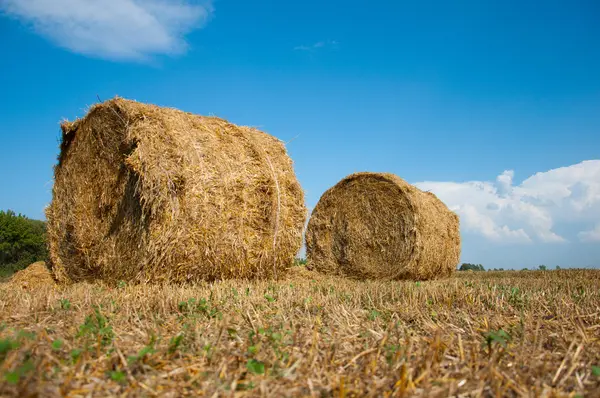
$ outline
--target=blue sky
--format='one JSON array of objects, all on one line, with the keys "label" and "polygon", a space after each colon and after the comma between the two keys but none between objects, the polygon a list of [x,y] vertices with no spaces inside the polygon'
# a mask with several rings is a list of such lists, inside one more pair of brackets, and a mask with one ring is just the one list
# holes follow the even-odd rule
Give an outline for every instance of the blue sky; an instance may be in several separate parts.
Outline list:
[{"label": "blue sky", "polygon": [[35,218],[42,218],[44,206],[49,202],[61,120],[84,115],[87,105],[117,95],[206,115],[218,115],[238,124],[253,125],[286,141],[311,209],[325,190],[349,173],[366,170],[392,172],[425,189],[430,189],[461,216],[464,261],[482,263],[488,267],[577,266],[600,266],[600,23],[600,3],[594,1],[544,2],[499,1],[419,2],[367,1],[287,2],[278,1],[104,0],[0,0],[0,135],[0,209],[9,208]]}]

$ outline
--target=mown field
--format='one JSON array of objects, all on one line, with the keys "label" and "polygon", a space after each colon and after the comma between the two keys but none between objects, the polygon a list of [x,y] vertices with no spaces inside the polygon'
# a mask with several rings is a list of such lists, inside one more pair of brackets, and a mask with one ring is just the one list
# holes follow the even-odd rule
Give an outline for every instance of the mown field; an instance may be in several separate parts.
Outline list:
[{"label": "mown field", "polygon": [[45,287],[31,292],[0,283],[0,396],[57,396],[84,397],[107,396],[305,396],[321,397],[396,396],[471,396],[475,397],[532,396],[600,396],[600,271],[582,270],[499,272],[461,272],[449,279],[427,282],[360,282],[314,274],[297,266],[286,279],[270,281],[230,281],[181,287],[80,284],[64,288]]}]

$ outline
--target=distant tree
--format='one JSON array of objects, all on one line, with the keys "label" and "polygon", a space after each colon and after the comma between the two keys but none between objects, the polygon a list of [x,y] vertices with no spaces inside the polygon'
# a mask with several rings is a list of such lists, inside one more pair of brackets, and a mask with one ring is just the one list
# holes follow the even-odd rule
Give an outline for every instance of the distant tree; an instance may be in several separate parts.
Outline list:
[{"label": "distant tree", "polygon": [[23,215],[17,214],[11,210],[5,211],[0,211],[0,274],[4,275],[8,275],[17,270],[24,268],[28,265],[36,261],[45,260],[47,256],[46,239],[46,224],[42,221],[30,219]]},{"label": "distant tree", "polygon": [[523,268],[522,271],[528,271],[528,268]]},{"label": "distant tree", "polygon": [[463,263],[459,268],[459,271],[485,271],[484,267],[480,264]]},{"label": "distant tree", "polygon": [[561,270],[561,267],[558,265],[556,265],[556,270]]},{"label": "distant tree", "polygon": [[305,266],[307,262],[308,261],[304,258],[297,258],[296,257],[294,266]]},{"label": "distant tree", "polygon": [[546,271],[547,269],[548,268],[544,265],[539,265],[539,267],[538,267],[540,271]]}]

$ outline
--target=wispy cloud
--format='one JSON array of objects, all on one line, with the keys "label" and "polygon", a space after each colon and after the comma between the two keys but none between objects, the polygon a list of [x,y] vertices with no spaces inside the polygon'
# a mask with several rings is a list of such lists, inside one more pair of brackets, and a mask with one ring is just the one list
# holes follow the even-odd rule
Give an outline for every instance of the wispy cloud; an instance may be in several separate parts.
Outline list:
[{"label": "wispy cloud", "polygon": [[150,59],[156,55],[177,55],[185,52],[188,46],[185,40],[185,35],[195,29],[202,28],[213,13],[212,0],[201,1],[187,0],[0,0],[0,12],[18,19],[30,25],[39,34],[59,46],[80,54],[113,60],[142,61]]},{"label": "wispy cloud", "polygon": [[337,49],[338,47],[338,42],[334,40],[328,40],[326,41],[320,41],[310,45],[302,45],[294,47],[294,50],[299,51],[314,52],[319,50],[328,48],[329,49]]}]

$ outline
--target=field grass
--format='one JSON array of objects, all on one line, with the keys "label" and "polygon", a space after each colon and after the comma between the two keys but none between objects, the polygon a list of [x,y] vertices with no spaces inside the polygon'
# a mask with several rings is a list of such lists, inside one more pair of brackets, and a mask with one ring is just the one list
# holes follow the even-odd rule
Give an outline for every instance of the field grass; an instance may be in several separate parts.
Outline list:
[{"label": "field grass", "polygon": [[288,279],[273,281],[231,281],[182,287],[80,284],[64,288],[49,287],[30,292],[0,284],[0,395],[5,396],[219,396],[443,396],[501,397],[506,396],[600,396],[600,271],[578,270],[511,272],[461,272],[448,279],[429,282],[361,282],[321,276],[296,266]]}]

